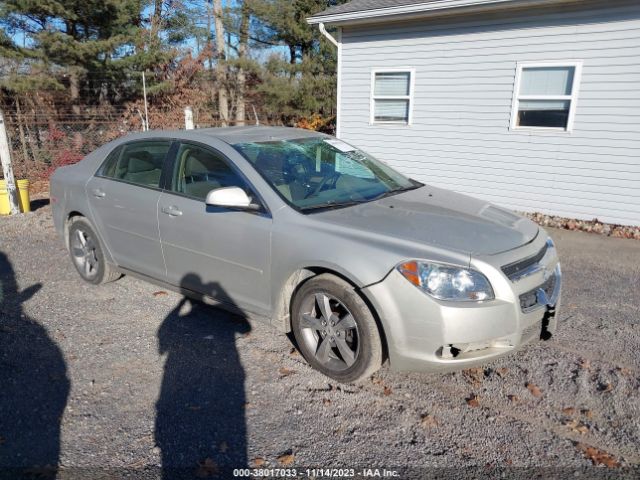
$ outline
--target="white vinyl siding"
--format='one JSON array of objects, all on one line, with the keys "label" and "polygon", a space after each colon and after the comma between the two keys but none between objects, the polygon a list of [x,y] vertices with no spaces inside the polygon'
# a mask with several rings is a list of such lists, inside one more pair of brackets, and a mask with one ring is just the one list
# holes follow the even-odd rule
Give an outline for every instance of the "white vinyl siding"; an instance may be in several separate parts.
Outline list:
[{"label": "white vinyl siding", "polygon": [[[420,181],[481,198],[517,211],[531,211],[640,226],[640,3],[615,0],[587,8],[588,2],[557,12],[544,11],[465,19],[449,17],[438,20],[343,27],[340,123],[341,137]],[[581,64],[581,77],[570,94],[575,107],[571,131],[549,128],[512,128],[519,65],[552,64],[570,66]],[[410,124],[379,124],[371,121],[372,70],[405,70],[409,64],[416,71]]]}]

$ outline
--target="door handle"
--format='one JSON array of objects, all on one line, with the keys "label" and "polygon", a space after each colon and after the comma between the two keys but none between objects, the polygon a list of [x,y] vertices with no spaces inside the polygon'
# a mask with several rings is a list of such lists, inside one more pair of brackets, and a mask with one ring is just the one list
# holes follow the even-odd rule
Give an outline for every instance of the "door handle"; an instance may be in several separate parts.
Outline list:
[{"label": "door handle", "polygon": [[162,207],[161,211],[166,214],[173,217],[176,216],[181,216],[183,211],[179,210],[176,206],[169,206],[167,207]]},{"label": "door handle", "polygon": [[91,191],[94,197],[99,198],[104,198],[106,195],[106,193],[102,190],[98,188]]}]

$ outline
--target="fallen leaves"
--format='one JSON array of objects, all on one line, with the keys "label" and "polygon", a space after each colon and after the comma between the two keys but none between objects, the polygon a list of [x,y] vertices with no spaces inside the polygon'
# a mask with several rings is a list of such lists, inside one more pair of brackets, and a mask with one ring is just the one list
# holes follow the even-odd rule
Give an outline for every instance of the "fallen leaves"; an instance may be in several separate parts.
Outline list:
[{"label": "fallen leaves", "polygon": [[206,458],[206,459],[198,463],[198,467],[195,474],[198,478],[206,478],[214,476],[218,474],[219,470],[218,465],[210,458]]},{"label": "fallen leaves", "polygon": [[383,384],[383,380],[381,378],[374,376],[371,377],[371,382],[375,385],[382,385],[383,387],[383,395],[388,396],[392,394],[393,390],[389,387]]},{"label": "fallen leaves", "polygon": [[538,398],[542,397],[543,394],[541,389],[533,383],[527,382],[525,385],[526,387],[529,391],[534,397]]},{"label": "fallen leaves", "polygon": [[611,383],[605,382],[600,382],[597,387],[598,391],[605,393],[611,392],[613,390],[613,386]]},{"label": "fallen leaves", "polygon": [[463,377],[470,383],[474,385],[478,385],[484,380],[485,374],[484,369],[478,367],[476,368],[472,368],[463,370],[462,373]]},{"label": "fallen leaves", "polygon": [[627,226],[603,223],[596,219],[592,220],[579,220],[556,216],[551,216],[540,213],[521,213],[526,217],[543,226],[548,226],[556,228],[562,228],[570,230],[577,230],[609,236],[621,238],[632,238],[640,241],[640,228],[631,226]]},{"label": "fallen leaves", "polygon": [[574,420],[566,420],[566,421],[562,423],[569,428],[572,432],[577,433],[584,434],[588,432],[589,431],[589,427],[583,423],[577,420],[573,419]]},{"label": "fallen leaves", "polygon": [[280,377],[281,378],[282,378],[295,374],[296,372],[295,370],[284,367],[282,367],[278,370]]},{"label": "fallen leaves", "polygon": [[438,426],[438,423],[434,416],[430,414],[425,414],[421,416],[421,420],[420,423],[423,428],[432,428]]},{"label": "fallen leaves", "polygon": [[326,398],[322,399],[323,405],[327,406],[331,404],[331,400]]},{"label": "fallen leaves", "polygon": [[165,291],[161,290],[160,291],[156,291],[151,294],[155,297],[166,296],[169,294]]},{"label": "fallen leaves", "polygon": [[465,399],[468,406],[472,407],[473,408],[479,407],[480,405],[477,395],[476,395],[472,393],[470,396]]},{"label": "fallen leaves", "polygon": [[509,368],[502,367],[497,369],[496,370],[497,375],[501,378],[505,378],[509,370],[507,369]]},{"label": "fallen leaves", "polygon": [[591,366],[591,364],[589,360],[587,359],[580,359],[578,362],[578,367],[581,369],[586,370],[590,370]]},{"label": "fallen leaves", "polygon": [[256,457],[250,461],[250,466],[254,468],[256,468],[264,466],[266,464],[266,460],[264,458],[260,457]]},{"label": "fallen leaves", "polygon": [[143,458],[128,464],[126,468],[134,470],[143,468],[147,463],[146,459]]},{"label": "fallen leaves", "polygon": [[510,402],[515,403],[519,402],[520,400],[519,396],[512,394],[507,395],[507,399],[508,398]]},{"label": "fallen leaves", "polygon": [[593,417],[593,414],[591,410],[587,409],[583,409],[579,412],[587,418],[590,419]]},{"label": "fallen leaves", "polygon": [[295,459],[295,455],[294,454],[289,452],[281,455],[277,457],[277,461],[282,465],[284,466],[288,466],[293,464]]},{"label": "fallen leaves", "polygon": [[616,370],[625,376],[630,376],[633,374],[632,370],[626,367],[616,367]]},{"label": "fallen leaves", "polygon": [[620,463],[610,454],[604,451],[598,449],[594,447],[579,442],[574,445],[584,454],[584,456],[588,459],[596,466],[603,465],[609,468],[615,468],[620,467]]},{"label": "fallen leaves", "polygon": [[[574,407],[566,407],[561,410],[564,415],[570,416],[574,416],[578,411],[579,410]],[[579,413],[588,419],[592,419],[593,417],[593,413],[591,410],[587,409],[581,409],[580,408]]]}]

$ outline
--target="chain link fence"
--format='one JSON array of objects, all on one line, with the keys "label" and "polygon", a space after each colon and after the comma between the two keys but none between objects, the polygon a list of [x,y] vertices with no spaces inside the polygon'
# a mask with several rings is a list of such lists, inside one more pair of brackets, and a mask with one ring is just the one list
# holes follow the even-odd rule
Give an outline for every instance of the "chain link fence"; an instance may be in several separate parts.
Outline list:
[{"label": "chain link fence", "polygon": [[[73,164],[98,147],[110,141],[130,133],[143,131],[145,121],[144,108],[134,107],[124,110],[110,110],[99,112],[80,109],[80,113],[23,112],[4,111],[15,177],[28,179],[32,182],[46,180],[56,168],[66,165]],[[149,129],[185,129],[184,108],[164,109],[156,109],[150,108],[148,112]],[[215,113],[208,110],[192,107],[195,128],[219,127],[222,123]],[[252,105],[248,105],[246,124],[269,124],[269,120]]]}]

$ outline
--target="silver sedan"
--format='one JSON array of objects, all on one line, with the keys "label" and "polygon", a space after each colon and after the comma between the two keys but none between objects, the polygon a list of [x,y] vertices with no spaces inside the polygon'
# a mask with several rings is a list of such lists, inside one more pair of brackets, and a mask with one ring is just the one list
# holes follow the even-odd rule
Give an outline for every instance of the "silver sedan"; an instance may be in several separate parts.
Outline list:
[{"label": "silver sedan", "polygon": [[58,169],[50,180],[55,227],[64,240],[81,278],[96,285],[131,274],[272,325],[281,332],[292,332],[303,356],[314,368],[343,383],[361,380],[379,368],[386,358],[395,369],[439,371],[469,367],[508,353],[533,340],[548,340],[555,331],[560,294],[561,274],[556,249],[547,234],[531,221],[485,202],[417,182],[401,174],[362,151],[332,136],[297,129],[260,126],[133,134],[101,147],[76,164]]}]

